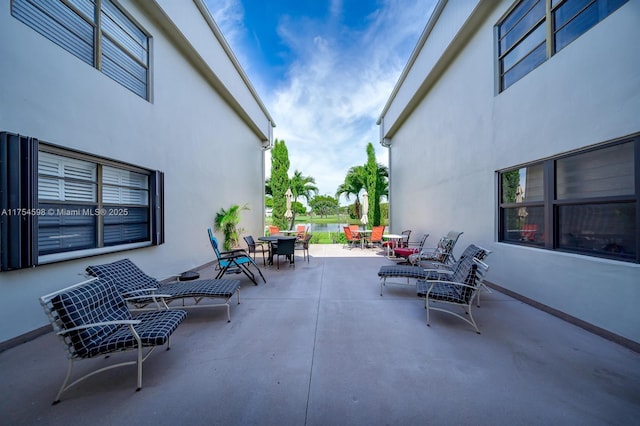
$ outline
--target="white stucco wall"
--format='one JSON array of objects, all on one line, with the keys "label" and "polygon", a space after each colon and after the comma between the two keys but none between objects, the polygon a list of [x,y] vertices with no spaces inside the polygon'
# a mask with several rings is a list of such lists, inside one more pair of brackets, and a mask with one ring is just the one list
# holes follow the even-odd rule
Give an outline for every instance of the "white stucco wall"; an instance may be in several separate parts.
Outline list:
[{"label": "white stucco wall", "polygon": [[[391,135],[390,161],[391,187],[391,227],[393,231],[410,228],[419,233],[429,231],[431,246],[450,229],[464,231],[456,251],[460,252],[471,242],[491,248],[489,280],[508,289],[633,341],[640,342],[640,315],[635,306],[640,297],[640,265],[497,243],[497,188],[495,171],[635,133],[640,131],[640,44],[640,1],[632,0],[501,94],[494,95],[493,26],[512,4],[510,0],[501,2],[489,15],[472,37],[466,39],[455,59],[438,77],[425,96]],[[402,110],[409,100],[405,97],[396,99],[393,111]],[[384,129],[393,129],[396,124],[385,116]],[[416,69],[426,77],[431,69]]]},{"label": "white stucco wall", "polygon": [[[151,19],[131,1],[121,1],[122,6],[153,36],[153,103],[142,99],[105,75],[75,57],[11,16],[7,1],[0,8],[0,56],[3,60],[0,82],[0,126],[2,130],[30,136],[65,147],[165,172],[165,245],[41,266],[31,269],[0,273],[0,343],[48,324],[38,301],[40,296],[79,281],[86,266],[129,257],[151,275],[161,278],[204,264],[215,258],[206,235],[216,212],[233,204],[248,205],[251,210],[242,212],[241,226],[251,233],[261,234],[263,227],[263,152],[261,148],[262,135],[257,134],[256,128],[268,131],[269,121],[250,98],[242,98],[242,102],[257,122],[252,129],[229,105],[184,55],[185,47],[168,38],[156,19]],[[179,2],[183,7],[179,10],[197,24],[199,13],[193,2]],[[216,43],[212,34],[201,30],[193,37],[209,37],[209,48]],[[213,65],[224,58],[208,58]],[[232,80],[235,84],[243,84],[240,79]]]}]

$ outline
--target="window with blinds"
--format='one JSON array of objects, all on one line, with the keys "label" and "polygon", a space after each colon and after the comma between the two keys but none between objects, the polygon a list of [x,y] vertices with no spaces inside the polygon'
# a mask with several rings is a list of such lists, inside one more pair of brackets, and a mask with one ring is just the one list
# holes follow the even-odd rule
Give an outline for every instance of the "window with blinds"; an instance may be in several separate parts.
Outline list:
[{"label": "window with blinds", "polygon": [[541,247],[621,260],[640,262],[639,208],[638,183],[640,179],[640,135],[629,139],[578,152],[549,159],[524,167],[499,172],[500,194],[499,216],[500,220],[499,237],[500,241]]},{"label": "window with blinds", "polygon": [[122,250],[164,244],[164,174],[157,170],[149,170],[128,164],[66,149],[48,144],[31,137],[0,131],[0,195],[0,272],[31,267],[44,263],[54,262]]},{"label": "window with blinds", "polygon": [[11,10],[13,16],[88,64],[93,66],[123,86],[145,99],[149,99],[149,37],[146,32],[110,0],[13,0]]},{"label": "window with blinds", "polygon": [[71,158],[46,152],[40,152],[38,160],[38,197],[41,209],[46,209],[47,214],[39,219],[39,255],[147,241],[150,237],[150,204],[149,175],[134,171],[94,162]]}]

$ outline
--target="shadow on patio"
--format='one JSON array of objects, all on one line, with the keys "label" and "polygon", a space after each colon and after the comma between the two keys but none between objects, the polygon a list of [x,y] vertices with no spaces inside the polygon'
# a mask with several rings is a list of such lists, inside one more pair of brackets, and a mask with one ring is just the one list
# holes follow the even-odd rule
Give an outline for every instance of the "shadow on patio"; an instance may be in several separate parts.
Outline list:
[{"label": "shadow on patio", "polygon": [[[254,286],[242,276],[241,305],[231,304],[232,323],[227,324],[224,308],[193,310],[172,337],[172,351],[157,350],[144,365],[143,390],[135,393],[135,366],[100,373],[64,393],[60,405],[50,406],[68,366],[61,346],[52,333],[1,353],[2,393],[0,408],[4,424],[207,424],[315,425],[440,424],[634,424],[640,414],[640,355],[497,292],[482,295],[482,307],[473,312],[482,334],[453,316],[434,312],[431,327],[426,327],[426,313],[412,286],[387,286],[381,298],[377,270],[390,261],[370,250],[344,250],[338,245],[312,245],[310,263],[297,256],[296,268],[264,269],[268,283]],[[76,373],[105,360],[79,361]],[[213,275],[212,267],[202,271],[203,278]],[[133,357],[131,352],[116,357]]]}]

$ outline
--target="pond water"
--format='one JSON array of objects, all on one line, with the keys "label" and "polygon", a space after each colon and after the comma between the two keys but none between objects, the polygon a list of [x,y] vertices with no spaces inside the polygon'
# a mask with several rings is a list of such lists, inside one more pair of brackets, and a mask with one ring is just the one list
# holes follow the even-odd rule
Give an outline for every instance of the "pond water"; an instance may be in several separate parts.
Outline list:
[{"label": "pond water", "polygon": [[322,224],[311,223],[310,226],[310,232],[342,232],[344,226],[346,226],[349,224],[340,224],[336,223]]}]

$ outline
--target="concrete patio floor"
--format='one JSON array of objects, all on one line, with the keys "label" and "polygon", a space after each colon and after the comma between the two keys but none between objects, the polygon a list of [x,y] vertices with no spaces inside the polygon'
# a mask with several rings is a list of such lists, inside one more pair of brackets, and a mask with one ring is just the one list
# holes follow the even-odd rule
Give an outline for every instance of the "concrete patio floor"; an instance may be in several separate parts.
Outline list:
[{"label": "concrete patio floor", "polygon": [[[426,327],[426,313],[412,286],[387,286],[381,298],[377,270],[390,262],[373,250],[343,249],[338,245],[312,245],[309,264],[297,256],[296,268],[263,269],[268,283],[255,286],[242,276],[241,305],[231,304],[232,323],[227,323],[223,308],[190,310],[187,320],[174,332],[171,351],[156,350],[144,365],[142,391],[135,392],[135,366],[130,366],[98,374],[64,393],[60,405],[50,405],[66,373],[67,361],[61,345],[52,333],[0,353],[1,388],[0,425],[114,425],[118,424],[191,425],[485,425],[632,425],[640,419],[640,354],[595,335],[498,292],[482,293],[482,306],[473,311],[482,334],[478,336],[471,326],[450,315],[434,312],[431,327]],[[132,358],[132,353],[77,363],[76,373],[121,358]],[[213,268],[206,268],[201,276],[211,276]]]}]

